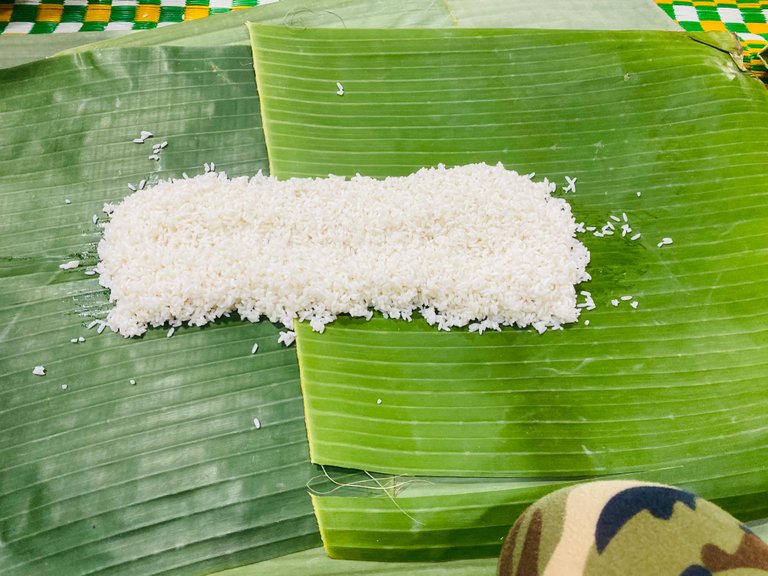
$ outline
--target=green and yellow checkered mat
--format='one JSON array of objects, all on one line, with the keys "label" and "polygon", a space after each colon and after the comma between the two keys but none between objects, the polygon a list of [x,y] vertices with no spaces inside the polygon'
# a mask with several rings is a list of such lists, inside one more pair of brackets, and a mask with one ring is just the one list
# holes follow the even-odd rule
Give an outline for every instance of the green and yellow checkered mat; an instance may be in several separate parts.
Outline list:
[{"label": "green and yellow checkered mat", "polygon": [[[0,0],[0,33],[38,33],[146,29],[206,17],[214,14],[250,7],[275,0],[17,0],[11,2]],[[687,31],[731,31],[739,37],[743,47],[745,64],[758,76],[768,79],[768,70],[757,54],[768,44],[768,0],[749,1],[733,0],[677,0],[667,1],[657,0],[658,5]]]},{"label": "green and yellow checkered mat", "polygon": [[698,0],[688,1],[674,0],[670,2],[657,0],[657,4],[684,29],[690,31],[730,31],[737,35],[742,45],[744,64],[764,80],[768,80],[768,70],[758,55],[768,42],[768,0],[750,1],[740,1]]},{"label": "green and yellow checkered mat", "polygon": [[0,0],[0,33],[36,33],[129,30],[147,29],[205,17],[211,15],[254,6],[266,2],[255,0],[15,0],[10,3]]}]

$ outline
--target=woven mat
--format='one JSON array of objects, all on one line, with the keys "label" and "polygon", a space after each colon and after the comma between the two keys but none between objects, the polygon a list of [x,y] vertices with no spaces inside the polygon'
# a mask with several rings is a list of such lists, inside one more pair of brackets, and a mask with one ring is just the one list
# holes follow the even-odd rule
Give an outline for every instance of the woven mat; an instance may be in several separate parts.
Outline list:
[{"label": "woven mat", "polygon": [[12,3],[4,3],[0,0],[0,33],[15,33],[30,34],[45,33],[129,30],[149,29],[249,7],[262,3],[257,0],[16,0]]},{"label": "woven mat", "polygon": [[[0,0],[0,33],[15,33],[26,34],[115,30],[133,30],[148,29],[249,7],[272,0],[163,0],[15,0],[11,3]],[[768,80],[768,70],[757,54],[768,45],[768,0],[747,1],[695,0],[656,0],[661,9],[688,31],[729,31],[737,34],[742,44],[745,64],[756,74]]]},{"label": "woven mat", "polygon": [[744,62],[751,71],[764,79],[768,79],[768,71],[764,62],[760,59],[759,54],[768,44],[768,0],[748,1],[682,1],[678,0],[666,1],[657,0],[657,4],[686,31],[730,31],[737,35],[742,45]]}]

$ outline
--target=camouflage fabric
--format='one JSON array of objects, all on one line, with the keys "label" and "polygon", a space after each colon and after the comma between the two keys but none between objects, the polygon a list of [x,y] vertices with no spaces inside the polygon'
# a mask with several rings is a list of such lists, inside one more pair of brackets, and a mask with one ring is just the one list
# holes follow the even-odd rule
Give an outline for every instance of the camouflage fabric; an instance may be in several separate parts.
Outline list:
[{"label": "camouflage fabric", "polygon": [[498,567],[498,576],[768,576],[768,546],[746,527],[719,507],[690,493],[670,486],[632,481],[601,481],[574,486],[553,493],[528,508],[511,529],[504,543]]}]

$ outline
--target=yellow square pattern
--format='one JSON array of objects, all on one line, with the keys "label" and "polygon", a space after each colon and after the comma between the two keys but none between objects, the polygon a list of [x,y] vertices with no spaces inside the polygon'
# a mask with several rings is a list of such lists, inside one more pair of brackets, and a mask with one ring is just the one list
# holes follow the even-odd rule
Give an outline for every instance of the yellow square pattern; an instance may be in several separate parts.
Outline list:
[{"label": "yellow square pattern", "polygon": [[160,14],[160,6],[153,4],[139,4],[136,9],[135,20],[137,22],[158,22]]},{"label": "yellow square pattern", "polygon": [[0,4],[0,22],[9,22],[11,18],[13,11],[14,4]]},{"label": "yellow square pattern", "polygon": [[728,31],[724,23],[720,21],[701,21],[701,25],[704,31]]},{"label": "yellow square pattern", "polygon": [[59,4],[41,4],[38,10],[36,20],[39,22],[60,22],[63,9],[63,5]]},{"label": "yellow square pattern", "polygon": [[186,6],[184,14],[184,20],[191,20],[203,18],[209,15],[209,6]]},{"label": "yellow square pattern", "polygon": [[111,10],[111,5],[105,4],[89,4],[84,17],[84,22],[109,22]]}]

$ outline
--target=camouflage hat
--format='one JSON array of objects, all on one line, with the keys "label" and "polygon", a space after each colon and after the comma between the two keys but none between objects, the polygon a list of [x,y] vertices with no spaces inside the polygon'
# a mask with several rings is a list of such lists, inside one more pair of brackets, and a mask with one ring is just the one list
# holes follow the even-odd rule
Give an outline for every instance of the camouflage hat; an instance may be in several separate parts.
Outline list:
[{"label": "camouflage hat", "polygon": [[764,576],[768,574],[768,546],[741,523],[716,505],[693,494],[670,486],[634,481],[600,481],[573,486],[557,491],[543,498],[528,508],[511,529],[504,543],[498,567],[498,576]]}]

